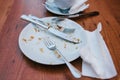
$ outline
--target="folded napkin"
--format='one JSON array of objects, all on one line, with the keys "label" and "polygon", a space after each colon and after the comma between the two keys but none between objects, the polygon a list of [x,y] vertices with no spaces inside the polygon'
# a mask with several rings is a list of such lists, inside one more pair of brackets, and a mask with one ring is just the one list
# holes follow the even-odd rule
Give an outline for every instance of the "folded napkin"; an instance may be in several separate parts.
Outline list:
[{"label": "folded napkin", "polygon": [[88,8],[89,6],[89,4],[85,4],[85,2],[88,0],[74,0],[74,3],[72,7],[70,8],[69,13],[70,14],[74,14],[84,10]]},{"label": "folded napkin", "polygon": [[102,26],[101,23],[99,23],[97,29],[94,31],[93,32],[85,31],[87,43],[80,51],[80,55],[83,60],[82,65],[82,75],[84,76],[95,77],[93,78],[107,79],[111,78],[117,75],[116,69],[115,68],[111,57],[107,47],[100,33],[102,27],[100,26]]}]

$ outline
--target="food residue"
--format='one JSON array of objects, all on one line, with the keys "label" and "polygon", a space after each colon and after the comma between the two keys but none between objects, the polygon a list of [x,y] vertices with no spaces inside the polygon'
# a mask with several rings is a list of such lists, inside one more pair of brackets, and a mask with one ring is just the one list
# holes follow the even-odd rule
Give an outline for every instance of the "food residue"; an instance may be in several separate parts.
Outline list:
[{"label": "food residue", "polygon": [[24,37],[22,40],[27,43],[27,41]]},{"label": "food residue", "polygon": [[44,53],[44,49],[42,48],[40,48],[40,52]]},{"label": "food residue", "polygon": [[31,37],[27,40],[30,41],[34,39],[34,36],[29,36]]},{"label": "food residue", "polygon": [[64,44],[64,48],[66,48],[67,44],[65,42]]},{"label": "food residue", "polygon": [[36,43],[37,44],[39,45],[41,42],[42,38],[38,37],[38,39]]},{"label": "food residue", "polygon": [[50,23],[47,23],[48,28],[50,28],[51,27]]},{"label": "food residue", "polygon": [[57,25],[56,29],[60,31],[63,31],[65,29],[61,26]]},{"label": "food residue", "polygon": [[74,41],[80,42],[80,39],[78,38],[73,38]]},{"label": "food residue", "polygon": [[43,39],[39,37],[38,40],[39,40]]},{"label": "food residue", "polygon": [[54,52],[58,59],[59,58],[61,57],[57,51],[55,50]]},{"label": "food residue", "polygon": [[23,41],[27,43],[27,41],[32,41],[34,38],[34,36],[30,36],[29,39],[23,38],[22,39]]},{"label": "food residue", "polygon": [[39,32],[39,29],[35,28],[34,27],[35,32]]}]

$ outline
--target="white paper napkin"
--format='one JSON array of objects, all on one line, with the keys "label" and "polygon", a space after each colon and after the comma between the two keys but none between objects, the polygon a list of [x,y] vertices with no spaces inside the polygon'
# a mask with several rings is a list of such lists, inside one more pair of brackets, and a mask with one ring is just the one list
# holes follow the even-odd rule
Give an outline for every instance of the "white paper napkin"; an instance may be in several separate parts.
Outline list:
[{"label": "white paper napkin", "polygon": [[97,78],[104,79],[108,79],[113,77],[117,75],[116,69],[115,68],[111,57],[108,49],[103,39],[101,34],[100,33],[102,27],[100,26],[102,26],[101,23],[99,23],[97,29],[94,31],[93,32],[85,31],[87,40],[87,45],[80,50],[80,55],[83,60],[82,65],[82,75],[85,76]]},{"label": "white paper napkin", "polygon": [[75,1],[72,7],[70,8],[69,13],[70,14],[72,14],[77,13],[86,9],[89,7],[89,4],[85,4],[85,2],[88,0],[75,0]]}]

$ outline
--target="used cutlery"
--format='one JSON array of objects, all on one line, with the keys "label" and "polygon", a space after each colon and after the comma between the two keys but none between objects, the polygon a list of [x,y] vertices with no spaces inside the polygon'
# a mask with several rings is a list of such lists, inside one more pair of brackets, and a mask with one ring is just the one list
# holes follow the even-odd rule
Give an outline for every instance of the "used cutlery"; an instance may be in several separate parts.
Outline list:
[{"label": "used cutlery", "polygon": [[[50,26],[60,31],[67,33],[71,33],[75,31],[75,28],[74,27],[70,28],[72,27],[67,27],[61,26],[58,24],[66,19],[64,18],[59,18],[55,17],[51,19],[51,22],[53,22],[49,25],[52,25]],[[28,14],[29,17],[40,22],[45,25],[45,22],[41,20],[43,19],[37,17],[30,14],[29,16]]]},{"label": "used cutlery", "polygon": [[39,25],[39,27],[41,27],[48,31],[49,32],[54,35],[67,41],[74,43],[79,43],[79,39],[77,39],[77,38],[64,33],[57,30],[51,27],[45,26],[47,25],[42,24],[39,22],[34,20],[28,16],[24,15],[22,15],[21,18],[28,21],[33,23]]},{"label": "used cutlery", "polygon": [[67,60],[57,48],[54,42],[48,38],[46,38],[45,37],[44,42],[48,49],[57,51],[58,53],[62,58],[70,70],[72,74],[75,78],[80,78],[81,76],[81,72],[70,63],[67,61]]},{"label": "used cutlery", "polygon": [[76,17],[81,18],[90,17],[99,15],[99,12],[97,11],[92,11],[94,12],[81,13],[74,14],[62,16],[59,16],[61,20],[63,17],[63,19],[66,18],[78,18]]}]

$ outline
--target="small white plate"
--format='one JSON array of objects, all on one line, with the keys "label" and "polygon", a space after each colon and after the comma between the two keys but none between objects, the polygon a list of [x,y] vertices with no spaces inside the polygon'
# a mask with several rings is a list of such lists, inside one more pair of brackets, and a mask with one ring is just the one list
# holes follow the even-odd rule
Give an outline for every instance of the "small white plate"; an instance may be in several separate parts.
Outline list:
[{"label": "small white plate", "polygon": [[[51,34],[46,31],[45,31],[42,29],[40,29],[36,28],[34,24],[31,24],[31,23],[26,26],[21,32],[19,36],[19,46],[24,55],[30,59],[34,61],[42,64],[51,65],[58,65],[66,63],[62,60],[63,59],[59,57],[58,54],[51,50],[50,50],[44,45],[43,40],[44,37],[48,37],[55,42],[57,47],[67,59],[70,62],[78,58],[80,54],[79,50],[80,50],[81,47],[85,45],[86,42],[84,30],[80,25],[73,21],[68,19],[67,18],[65,23],[62,24],[65,26],[72,26],[72,27],[74,26],[76,30],[75,31],[74,33],[68,35],[75,36],[80,39],[80,43],[78,44],[71,43],[57,37]],[[47,18],[43,18],[42,20],[49,24],[51,24],[51,19],[54,17],[45,17]]]},{"label": "small white plate", "polygon": [[49,3],[50,2],[46,2],[45,7],[46,9],[52,13],[59,15],[71,15],[67,12],[68,13],[64,13],[61,11],[60,10],[53,2]]}]

